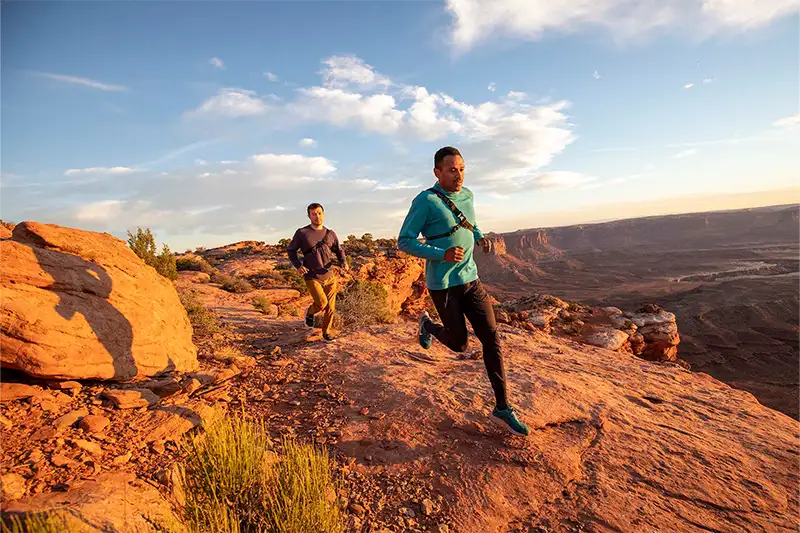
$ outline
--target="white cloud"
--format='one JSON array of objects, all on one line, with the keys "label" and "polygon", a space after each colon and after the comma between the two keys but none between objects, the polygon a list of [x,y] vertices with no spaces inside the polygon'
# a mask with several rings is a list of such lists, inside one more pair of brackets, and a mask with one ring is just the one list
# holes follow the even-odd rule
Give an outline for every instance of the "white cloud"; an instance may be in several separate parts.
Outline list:
[{"label": "white cloud", "polygon": [[275,74],[271,72],[265,72],[264,75],[268,80],[272,82],[276,82],[279,81],[279,77]]},{"label": "white cloud", "polygon": [[93,88],[106,91],[128,91],[129,88],[121,85],[109,84],[86,78],[60,74],[40,72],[36,72],[37,75],[61,82],[82,85]]},{"label": "white cloud", "polygon": [[593,73],[593,78],[597,80],[601,79],[602,77],[600,73],[596,70],[594,70]]},{"label": "white cloud", "polygon": [[433,140],[441,138],[450,133],[456,133],[461,130],[461,126],[457,120],[451,116],[439,116],[438,110],[446,105],[445,100],[441,95],[432,95],[423,87],[416,87],[411,89],[416,100],[407,111],[407,123],[414,135],[421,140]]},{"label": "white cloud", "polygon": [[239,163],[238,161],[234,160],[224,160],[219,162],[222,165],[231,165]]},{"label": "white cloud", "polygon": [[599,27],[607,31],[616,39],[630,39],[658,30],[675,29],[705,35],[727,30],[743,30],[763,26],[775,19],[796,12],[796,0],[686,0],[679,2],[665,2],[659,0],[565,0],[558,2],[539,2],[531,4],[528,0],[447,0],[447,8],[453,18],[451,40],[456,49],[465,50],[495,35],[503,35],[524,40],[540,40],[549,32],[570,33]]},{"label": "white cloud", "polygon": [[488,85],[487,89],[491,92],[495,92],[496,90],[496,83],[492,82]]},{"label": "white cloud", "polygon": [[509,91],[508,95],[507,93],[507,98],[510,100],[523,100],[527,98],[528,97],[527,93],[523,92],[513,91]]},{"label": "white cloud", "polygon": [[203,166],[208,164],[207,161],[197,158],[199,159],[195,159],[195,164],[199,166]]},{"label": "white cloud", "polygon": [[403,180],[398,182],[386,184],[379,185],[375,186],[376,190],[388,190],[393,191],[405,189],[415,189],[421,186],[417,183],[412,183],[406,180]]},{"label": "white cloud", "polygon": [[64,175],[68,176],[82,174],[92,174],[96,175],[101,174],[121,174],[135,172],[135,169],[127,167],[115,166],[117,167],[92,167],[80,169],[69,169],[65,171]]},{"label": "white cloud", "polygon": [[204,101],[195,109],[185,114],[187,116],[212,116],[231,117],[233,118],[247,116],[260,115],[266,113],[268,109],[267,105],[262,99],[258,97],[254,91],[234,88],[225,88],[219,90],[217,95]]},{"label": "white cloud", "polygon": [[773,122],[773,126],[781,128],[791,128],[800,126],[800,114],[797,114],[785,117],[784,117]]},{"label": "white cloud", "polygon": [[683,158],[692,156],[697,154],[697,150],[693,148],[692,148],[679,152],[672,156],[675,159],[681,159]]},{"label": "white cloud", "polygon": [[225,69],[225,65],[223,61],[219,58],[218,57],[214,57],[209,60],[209,63],[215,68],[224,70]]},{"label": "white cloud", "polygon": [[118,216],[126,202],[119,200],[106,200],[91,203],[80,206],[74,211],[74,216],[77,220],[85,222],[107,222]]},{"label": "white cloud", "polygon": [[287,209],[286,208],[279,205],[277,205],[271,208],[263,208],[253,209],[252,212],[258,214],[262,214],[270,212],[284,211]]},{"label": "white cloud", "polygon": [[391,85],[389,78],[377,73],[371,65],[367,64],[361,59],[355,56],[342,55],[328,57],[322,62],[325,66],[321,72],[325,87],[335,89],[345,89],[349,87],[354,87],[362,89],[369,89],[379,87],[386,88]]},{"label": "white cloud", "polygon": [[336,169],[333,162],[323,157],[309,157],[298,154],[259,154],[252,156],[252,160],[267,177],[271,181],[288,176],[300,178],[322,178],[334,173]]},{"label": "white cloud", "polygon": [[311,121],[325,121],[340,127],[353,126],[369,131],[386,134],[396,132],[400,127],[404,113],[396,108],[396,101],[391,95],[379,94],[367,96],[357,93],[346,92],[340,89],[333,89],[325,87],[313,87],[299,90],[300,98],[295,102],[289,104],[289,109],[303,119]]},{"label": "white cloud", "polygon": [[690,88],[694,87],[694,83],[690,82],[684,85],[684,89],[692,89]]},{"label": "white cloud", "polygon": [[567,171],[551,171],[538,174],[533,178],[532,183],[535,187],[543,189],[554,189],[569,188],[587,184],[597,179],[595,177],[586,175],[580,173]]},{"label": "white cloud", "polygon": [[704,84],[709,84],[713,82],[713,78],[704,78],[702,82]]},{"label": "white cloud", "polygon": [[305,147],[313,147],[317,145],[317,141],[312,138],[304,138],[299,141],[299,145]]}]

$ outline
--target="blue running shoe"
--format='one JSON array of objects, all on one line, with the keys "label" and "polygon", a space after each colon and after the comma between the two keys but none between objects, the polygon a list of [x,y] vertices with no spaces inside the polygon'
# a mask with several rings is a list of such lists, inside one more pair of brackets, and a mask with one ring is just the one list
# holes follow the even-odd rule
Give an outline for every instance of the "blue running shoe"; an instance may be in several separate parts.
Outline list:
[{"label": "blue running shoe", "polygon": [[491,415],[493,419],[505,425],[514,435],[527,436],[529,433],[529,428],[517,417],[513,408],[509,407],[503,410],[499,410],[496,406]]},{"label": "blue running shoe", "polygon": [[432,343],[432,335],[426,331],[425,327],[425,323],[431,321],[427,312],[422,312],[419,319],[418,342],[423,349],[429,349]]}]

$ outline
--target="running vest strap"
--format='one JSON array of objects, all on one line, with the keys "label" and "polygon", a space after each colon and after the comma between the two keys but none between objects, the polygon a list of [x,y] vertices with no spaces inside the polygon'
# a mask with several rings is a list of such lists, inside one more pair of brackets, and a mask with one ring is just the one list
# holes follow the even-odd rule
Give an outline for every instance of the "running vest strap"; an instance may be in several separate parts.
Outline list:
[{"label": "running vest strap", "polygon": [[451,236],[460,228],[462,227],[471,231],[474,231],[474,226],[470,223],[466,217],[446,195],[440,191],[434,188],[430,188],[426,191],[435,193],[440,198],[456,217],[459,223],[454,226],[449,232],[431,237],[426,237],[426,241],[428,241]]},{"label": "running vest strap", "polygon": [[322,246],[328,246],[327,239],[330,233],[330,229],[326,228],[325,233],[322,239],[312,246],[308,251],[303,251],[304,255],[314,252]]}]

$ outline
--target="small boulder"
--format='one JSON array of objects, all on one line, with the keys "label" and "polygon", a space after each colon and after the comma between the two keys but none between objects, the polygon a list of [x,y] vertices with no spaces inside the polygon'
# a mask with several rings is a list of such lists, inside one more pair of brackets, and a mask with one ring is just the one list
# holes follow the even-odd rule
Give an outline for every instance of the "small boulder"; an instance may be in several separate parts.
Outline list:
[{"label": "small boulder", "polygon": [[148,389],[129,389],[125,390],[113,389],[109,389],[103,392],[102,396],[111,401],[118,409],[129,409],[141,407],[151,407],[159,402],[158,396]]},{"label": "small boulder", "polygon": [[25,480],[21,475],[14,473],[6,473],[0,479],[0,493],[4,502],[7,501],[16,500],[24,496],[26,492]]},{"label": "small boulder", "polygon": [[70,412],[57,418],[53,423],[56,428],[60,429],[72,426],[77,422],[85,417],[86,417],[90,414],[86,408],[82,408]]},{"label": "small boulder", "polygon": [[0,402],[4,402],[3,403],[20,399],[26,399],[37,395],[41,392],[40,388],[25,384],[9,382],[0,382]]},{"label": "small boulder", "polygon": [[101,432],[110,425],[110,420],[104,416],[98,415],[90,415],[80,419],[78,426],[87,433],[97,433]]}]

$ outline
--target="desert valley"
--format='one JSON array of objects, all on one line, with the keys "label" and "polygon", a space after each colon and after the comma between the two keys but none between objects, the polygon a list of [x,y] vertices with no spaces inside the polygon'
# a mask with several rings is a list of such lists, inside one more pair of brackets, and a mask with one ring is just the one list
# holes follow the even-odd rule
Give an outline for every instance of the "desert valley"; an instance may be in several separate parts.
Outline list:
[{"label": "desert valley", "polygon": [[[203,509],[193,447],[221,437],[215,427],[242,418],[264,424],[264,461],[283,466],[292,449],[286,438],[322,449],[333,477],[319,498],[334,531],[375,532],[794,531],[800,518],[797,463],[798,205],[662,217],[492,235],[492,252],[476,259],[496,304],[513,401],[532,426],[529,438],[509,436],[488,421],[491,400],[477,341],[461,354],[436,344],[426,352],[416,343],[414,316],[432,306],[424,287],[424,263],[397,251],[394,240],[351,237],[344,243],[353,268],[342,275],[337,341],[326,344],[301,322],[310,299],[280,246],[251,241],[179,254],[174,282],[158,274],[123,242],[109,235],[32,222],[3,227],[2,382],[2,480],[4,517],[32,527],[36,516],[71,531],[234,531],[187,510]],[[249,532],[242,497],[231,492],[225,505]]]}]

